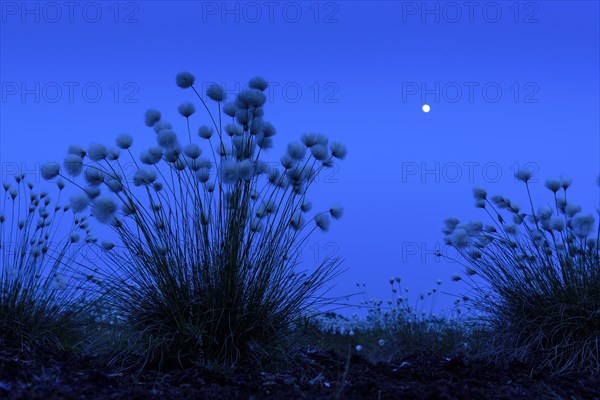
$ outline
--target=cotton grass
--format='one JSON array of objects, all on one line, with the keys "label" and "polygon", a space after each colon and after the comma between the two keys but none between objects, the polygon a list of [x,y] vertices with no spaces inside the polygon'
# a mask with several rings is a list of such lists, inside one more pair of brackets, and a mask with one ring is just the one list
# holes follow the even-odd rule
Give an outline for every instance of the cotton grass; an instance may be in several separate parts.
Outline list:
[{"label": "cotton grass", "polygon": [[[92,189],[103,189],[92,198],[83,194],[71,198],[71,206],[76,213],[89,208],[93,216],[116,233],[122,251],[104,251],[106,266],[101,272],[102,291],[109,290],[111,305],[133,336],[132,348],[144,355],[148,362],[162,364],[167,360],[181,362],[216,362],[234,366],[241,362],[257,362],[270,355],[273,347],[289,345],[293,326],[329,300],[323,296],[326,283],[340,272],[341,258],[333,256],[324,258],[311,272],[297,270],[301,249],[314,230],[330,230],[331,218],[342,218],[343,209],[337,206],[310,215],[309,189],[321,169],[346,156],[346,148],[338,143],[329,147],[326,136],[315,134],[289,145],[281,167],[275,168],[259,159],[264,149],[271,148],[276,130],[264,117],[266,80],[256,77],[228,104],[224,90],[216,85],[209,86],[205,95],[214,103],[207,103],[193,87],[195,79],[189,72],[176,75],[176,84],[182,88],[191,88],[209,115],[203,122],[189,102],[178,108],[184,120],[182,126],[189,143],[180,144],[179,125],[164,122],[159,111],[148,110],[145,123],[155,131],[158,147],[152,147],[126,165],[136,165],[131,186],[125,178],[125,155],[131,156],[132,138],[119,135],[116,146],[127,151],[117,159],[108,159],[98,150],[78,155]],[[191,136],[194,123],[198,123],[199,144]],[[102,181],[94,174],[93,170],[102,171]]]}]

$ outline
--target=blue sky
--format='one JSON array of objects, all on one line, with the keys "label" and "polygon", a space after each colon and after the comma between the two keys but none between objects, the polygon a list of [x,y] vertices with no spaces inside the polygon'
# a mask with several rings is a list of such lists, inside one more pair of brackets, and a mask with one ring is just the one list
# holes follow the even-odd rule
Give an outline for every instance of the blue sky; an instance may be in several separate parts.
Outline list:
[{"label": "blue sky", "polygon": [[[533,195],[538,204],[551,200],[543,180],[563,175],[573,178],[572,199],[591,212],[598,205],[599,191],[595,181],[600,169],[599,1],[545,1],[419,2],[409,1],[233,2],[209,1],[41,2],[1,1],[0,12],[0,157],[2,180],[10,180],[21,169],[42,184],[37,171],[41,162],[62,159],[69,144],[112,143],[117,134],[125,131],[135,136],[137,152],[152,144],[154,133],[142,124],[145,109],[157,108],[181,133],[185,123],[177,116],[177,106],[184,101],[196,102],[192,93],[175,86],[175,75],[184,69],[193,73],[204,88],[211,82],[221,83],[232,93],[257,74],[271,82],[265,117],[279,129],[268,158],[277,161],[288,143],[307,131],[321,132],[348,145],[349,155],[331,175],[323,176],[314,187],[313,200],[316,205],[343,204],[346,215],[326,234],[316,234],[305,254],[305,266],[332,252],[344,257],[348,271],[337,280],[333,294],[355,293],[355,283],[366,283],[369,297],[389,298],[389,276],[400,276],[413,298],[435,286],[440,277],[444,291],[460,295],[465,287],[448,281],[450,275],[461,270],[457,263],[436,259],[431,252],[437,248],[452,257],[453,251],[443,246],[441,230],[443,218],[486,219],[473,205],[471,191],[474,186],[486,187],[491,194],[503,194],[526,206],[525,188],[512,177],[517,168],[528,168],[534,173]],[[437,299],[440,305],[451,305],[452,295]],[[194,121],[198,125],[207,121],[200,111]],[[428,114],[421,110],[423,103],[432,106]]]}]

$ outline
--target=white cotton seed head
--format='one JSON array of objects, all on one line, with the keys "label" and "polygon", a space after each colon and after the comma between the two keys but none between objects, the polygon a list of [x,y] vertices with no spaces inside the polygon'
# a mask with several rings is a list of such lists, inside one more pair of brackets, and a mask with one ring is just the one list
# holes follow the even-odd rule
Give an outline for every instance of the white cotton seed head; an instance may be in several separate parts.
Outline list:
[{"label": "white cotton seed head", "polygon": [[106,158],[113,161],[118,159],[120,155],[120,153],[118,149],[110,148],[112,149],[108,149]]},{"label": "white cotton seed head", "polygon": [[310,149],[313,156],[316,160],[323,161],[328,158],[328,151],[326,146],[322,144],[316,144],[309,148]]},{"label": "white cotton seed head", "polygon": [[555,193],[561,188],[561,184],[560,180],[554,179],[547,179],[545,183],[546,188],[547,188],[554,193]]},{"label": "white cotton seed head", "polygon": [[484,189],[479,187],[475,187],[474,189],[473,187],[473,196],[476,201],[481,200],[486,200],[487,196],[487,191]]},{"label": "white cotton seed head", "polygon": [[256,143],[261,149],[265,150],[269,149],[273,147],[273,141],[271,137],[267,137],[262,135],[257,135],[256,139]]},{"label": "white cotton seed head", "polygon": [[586,238],[593,231],[594,227],[594,218],[592,214],[579,212],[572,217],[571,223],[574,234],[578,237],[582,238]]},{"label": "white cotton seed head", "polygon": [[560,182],[561,180],[561,186],[563,189],[564,190],[568,189],[572,183],[572,179],[564,177],[561,177]]},{"label": "white cotton seed head", "polygon": [[306,133],[301,136],[301,140],[305,145],[307,147],[311,147],[317,144],[322,144],[320,145],[326,146],[328,143],[328,138],[324,135],[317,133]]},{"label": "white cotton seed head", "polygon": [[85,169],[84,174],[84,178],[88,185],[93,186],[97,186],[101,185],[104,181],[105,177],[105,174],[100,170],[96,168],[92,167],[89,167]]},{"label": "white cotton seed head", "polygon": [[515,174],[515,176],[517,179],[526,183],[527,182],[531,179],[532,175],[531,171],[527,170],[518,170]]},{"label": "white cotton seed head", "polygon": [[84,191],[89,199],[93,200],[94,199],[100,195],[100,188],[96,186],[87,186],[84,190]]},{"label": "white cotton seed head", "polygon": [[262,124],[262,132],[263,136],[269,138],[275,136],[276,132],[275,128],[271,123],[267,121],[263,121]]},{"label": "white cotton seed head", "polygon": [[106,186],[108,187],[111,192],[115,193],[119,193],[123,190],[124,186],[123,185],[120,181],[113,178],[107,178],[105,181]]},{"label": "white cotton seed head", "polygon": [[95,144],[90,145],[87,152],[87,156],[93,161],[99,161],[105,159],[107,155],[107,150],[105,146],[101,144],[93,143]]},{"label": "white cotton seed head", "polygon": [[181,88],[186,88],[190,87],[194,84],[195,78],[191,73],[187,72],[181,72],[176,75],[176,84]]},{"label": "white cotton seed head", "polygon": [[234,117],[238,109],[234,102],[229,102],[224,105],[222,110],[226,115],[230,117]]},{"label": "white cotton seed head", "polygon": [[153,127],[154,126],[159,122],[161,118],[161,112],[155,109],[148,109],[145,114],[145,125],[149,127]]},{"label": "white cotton seed head", "polygon": [[457,248],[464,248],[469,246],[470,242],[470,237],[466,230],[463,228],[456,228],[452,234],[449,239],[450,239],[452,245]]},{"label": "white cotton seed head", "polygon": [[576,214],[580,212],[582,210],[580,206],[572,203],[570,203],[565,206],[565,214],[572,217]]},{"label": "white cotton seed head", "polygon": [[176,145],[177,143],[177,137],[175,133],[171,130],[169,129],[163,129],[158,133],[157,138],[158,143],[161,147],[166,148],[170,148]]},{"label": "white cotton seed head", "polygon": [[565,225],[564,222],[563,218],[556,216],[552,217],[551,217],[549,221],[549,225],[550,229],[557,231],[561,231],[563,230]]},{"label": "white cotton seed head", "polygon": [[338,207],[333,207],[329,209],[330,214],[334,219],[338,220],[338,219],[342,218],[343,214],[343,207],[337,206]]},{"label": "white cotton seed head", "polygon": [[248,109],[251,107],[257,108],[262,106],[266,101],[266,96],[259,90],[252,88],[248,88],[240,91],[236,97],[235,103],[238,108]]},{"label": "white cotton seed head", "polygon": [[120,148],[124,150],[129,149],[133,143],[133,139],[131,135],[123,133],[116,137],[116,145]]},{"label": "white cotton seed head", "polygon": [[99,197],[93,201],[92,206],[92,213],[97,220],[103,223],[107,223],[111,222],[117,209],[117,204],[113,198],[109,197]]},{"label": "white cotton seed head", "polygon": [[48,163],[44,164],[41,168],[41,175],[44,180],[49,180],[54,178],[59,175],[60,171],[60,165],[56,163],[52,162],[53,163]]},{"label": "white cotton seed head", "polygon": [[85,150],[80,146],[76,145],[70,145],[68,148],[67,154],[74,155],[78,156],[80,158],[84,157],[86,154]]},{"label": "white cotton seed head", "polygon": [[330,222],[330,220],[328,214],[324,213],[315,216],[315,222],[318,228],[325,232],[329,230]]},{"label": "white cotton seed head", "polygon": [[232,160],[223,160],[219,166],[219,174],[221,181],[225,184],[231,184],[236,183],[239,177],[238,172],[238,166],[236,162]]},{"label": "white cotton seed head", "polygon": [[347,150],[346,146],[340,143],[336,142],[332,142],[330,147],[332,156],[336,158],[341,160],[345,158],[347,154]]},{"label": "white cotton seed head", "polygon": [[291,169],[294,165],[294,162],[292,158],[287,154],[283,156],[280,158],[281,164],[287,171],[287,169]]},{"label": "white cotton seed head", "polygon": [[137,186],[148,185],[153,184],[157,177],[155,169],[147,167],[145,168],[141,168],[137,170],[134,174],[133,179],[134,185]]},{"label": "white cotton seed head", "polygon": [[70,199],[70,206],[74,213],[79,213],[85,210],[89,204],[90,200],[87,195],[83,194],[76,194],[78,195],[73,195]]},{"label": "white cotton seed head", "polygon": [[454,217],[450,217],[448,218],[447,218],[443,221],[445,226],[445,228],[441,231],[445,234],[448,235],[452,234],[456,227],[460,222],[458,218]]},{"label": "white cotton seed head", "polygon": [[176,145],[164,151],[163,157],[166,161],[170,163],[174,163],[178,160],[181,153],[182,152],[181,147],[178,143]]},{"label": "white cotton seed head", "polygon": [[186,102],[181,104],[178,108],[178,112],[183,116],[186,118],[188,118],[196,111],[195,107],[192,103],[188,102]]},{"label": "white cotton seed head", "polygon": [[184,154],[192,159],[194,159],[198,158],[201,154],[201,150],[199,146],[193,143],[191,144],[186,145],[183,151]]},{"label": "white cotton seed head", "polygon": [[218,102],[222,101],[226,99],[226,93],[222,86],[221,86],[217,84],[210,84],[206,90],[206,95],[211,99]]},{"label": "white cotton seed head", "polygon": [[157,134],[161,131],[165,129],[172,129],[172,125],[168,122],[164,121],[159,121],[154,125],[153,129]]},{"label": "white cotton seed head", "polygon": [[243,129],[239,125],[231,123],[230,123],[225,126],[225,132],[231,137],[237,136],[240,137],[243,135]]},{"label": "white cotton seed head", "polygon": [[294,160],[299,161],[303,159],[305,155],[306,151],[306,147],[301,143],[297,142],[293,142],[293,143],[288,144],[288,148],[287,155]]},{"label": "white cotton seed head", "polygon": [[301,211],[305,213],[310,211],[312,208],[312,203],[310,202],[304,201],[301,206]]},{"label": "white cotton seed head", "polygon": [[158,163],[162,159],[163,155],[163,149],[160,147],[155,146],[150,148],[145,152],[143,152],[140,156],[140,161],[144,164],[150,165],[154,165]]},{"label": "white cotton seed head", "polygon": [[252,179],[255,175],[255,166],[253,161],[246,159],[238,163],[238,174],[240,179],[247,182],[251,181]]},{"label": "white cotton seed head", "polygon": [[304,218],[301,212],[295,212],[292,217],[290,221],[290,223],[291,227],[295,230],[299,230],[304,226],[305,222],[304,223]]},{"label": "white cotton seed head", "polygon": [[259,76],[258,76],[251,79],[250,80],[248,84],[249,87],[255,89],[262,91],[264,91],[268,86],[268,82],[263,78]]},{"label": "white cotton seed head", "polygon": [[236,113],[235,118],[236,120],[240,125],[247,126],[250,120],[250,118],[249,113],[247,109],[239,109]]},{"label": "white cotton seed head", "polygon": [[198,134],[201,138],[206,139],[210,139],[213,134],[213,130],[211,127],[204,125],[202,126],[200,126]]}]

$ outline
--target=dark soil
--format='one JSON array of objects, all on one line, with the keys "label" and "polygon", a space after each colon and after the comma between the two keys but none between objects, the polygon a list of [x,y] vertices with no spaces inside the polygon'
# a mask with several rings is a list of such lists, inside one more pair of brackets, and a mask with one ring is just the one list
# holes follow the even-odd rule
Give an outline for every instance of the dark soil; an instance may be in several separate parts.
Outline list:
[{"label": "dark soil", "polygon": [[[83,356],[65,352],[38,354],[34,357],[12,351],[0,350],[0,398],[15,399],[125,399],[129,400],[174,399],[316,399],[335,398],[339,391],[348,360],[331,352],[303,352],[305,368],[289,374],[253,373],[227,373],[205,368],[172,369],[161,373],[151,370],[135,373],[119,372],[106,366],[105,359],[99,356]],[[505,369],[498,369],[482,362],[468,361],[460,357],[448,357],[437,359],[409,358],[401,364],[382,363],[374,364],[359,356],[351,357],[340,398],[351,399],[600,399],[600,376],[553,378],[540,372],[532,375],[526,366],[516,363]]]}]

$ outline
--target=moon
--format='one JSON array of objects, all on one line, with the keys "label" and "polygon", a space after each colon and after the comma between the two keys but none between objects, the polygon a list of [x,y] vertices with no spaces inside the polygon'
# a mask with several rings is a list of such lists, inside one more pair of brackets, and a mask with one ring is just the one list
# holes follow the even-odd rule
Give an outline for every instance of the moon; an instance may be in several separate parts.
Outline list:
[{"label": "moon", "polygon": [[426,113],[428,113],[431,109],[431,108],[428,104],[424,104],[422,107],[422,111]]}]

